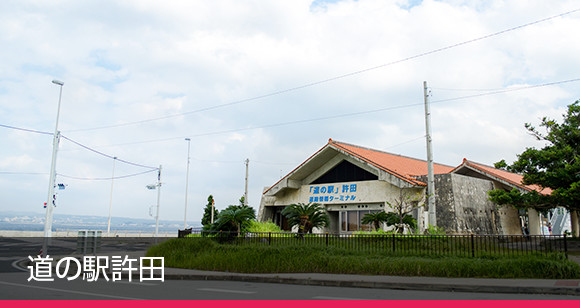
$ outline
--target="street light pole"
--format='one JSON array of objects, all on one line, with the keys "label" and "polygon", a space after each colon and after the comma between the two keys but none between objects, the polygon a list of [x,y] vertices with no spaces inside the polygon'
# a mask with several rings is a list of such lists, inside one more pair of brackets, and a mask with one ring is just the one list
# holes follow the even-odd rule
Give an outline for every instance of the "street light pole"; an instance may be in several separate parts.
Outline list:
[{"label": "street light pole", "polygon": [[185,139],[188,143],[188,151],[187,160],[186,179],[185,199],[185,204],[184,221],[184,225],[183,229],[185,230],[187,227],[187,213],[188,193],[188,180],[189,176],[190,158],[190,143],[191,139],[189,138],[185,138]]},{"label": "street light pole", "polygon": [[113,165],[111,181],[110,200],[109,208],[109,212],[107,228],[107,236],[111,235],[110,234],[111,216],[112,209],[113,189],[114,179],[115,169],[115,165],[117,158],[118,157],[113,157]]},{"label": "street light pole", "polygon": [[47,200],[46,205],[46,211],[44,231],[44,240],[41,255],[46,257],[48,254],[48,240],[52,234],[52,226],[54,203],[56,198],[54,188],[55,190],[56,162],[57,154],[60,138],[60,132],[58,131],[58,127],[62,94],[62,90],[64,82],[57,80],[53,80],[52,83],[60,86],[59,97],[57,111],[55,128],[53,136],[53,147],[51,163],[51,167],[49,177],[49,183]]},{"label": "street light pole", "polygon": [[249,163],[249,159],[246,159],[245,162],[246,173],[245,176],[245,182],[244,199],[243,206],[247,206],[248,204],[248,179]]},{"label": "street light pole", "polygon": [[161,179],[161,173],[162,167],[160,164],[158,171],[158,181],[157,186],[158,192],[157,201],[156,220],[155,234],[155,238],[159,237],[158,236],[159,222],[159,216],[160,202],[161,184],[162,186]]},{"label": "street light pole", "polygon": [[[155,232],[154,237],[157,238],[158,236],[159,222],[159,218],[160,198],[161,188],[162,184],[161,179],[161,174],[162,166],[160,165],[158,169],[158,179],[156,184],[146,185],[147,189],[152,190],[156,189],[158,190],[157,203],[156,208],[157,206],[155,219],[156,221]],[[151,209],[150,211],[150,216],[151,214]]]},{"label": "street light pole", "polygon": [[432,146],[431,127],[430,118],[431,120],[431,115],[429,107],[429,93],[426,80],[423,84],[424,92],[424,96],[426,137],[427,161],[428,172],[427,191],[428,212],[429,224],[433,226],[437,226],[436,211],[436,200],[435,196],[433,156]]},{"label": "street light pole", "polygon": [[214,214],[215,208],[214,210],[215,199],[212,198],[211,209],[211,221],[210,221],[212,225],[214,222]]}]

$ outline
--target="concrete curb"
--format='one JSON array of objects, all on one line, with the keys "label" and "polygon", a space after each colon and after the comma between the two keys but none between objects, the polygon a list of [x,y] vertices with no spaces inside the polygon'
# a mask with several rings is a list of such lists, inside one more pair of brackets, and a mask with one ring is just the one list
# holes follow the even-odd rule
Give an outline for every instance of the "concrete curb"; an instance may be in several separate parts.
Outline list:
[{"label": "concrete curb", "polygon": [[173,280],[197,280],[236,281],[266,283],[274,283],[319,286],[384,289],[448,292],[498,293],[521,294],[543,294],[580,296],[580,288],[551,287],[535,286],[502,286],[480,285],[466,285],[443,283],[430,284],[424,283],[387,282],[354,280],[334,280],[314,278],[298,278],[274,276],[260,276],[240,274],[166,274],[164,279]]}]

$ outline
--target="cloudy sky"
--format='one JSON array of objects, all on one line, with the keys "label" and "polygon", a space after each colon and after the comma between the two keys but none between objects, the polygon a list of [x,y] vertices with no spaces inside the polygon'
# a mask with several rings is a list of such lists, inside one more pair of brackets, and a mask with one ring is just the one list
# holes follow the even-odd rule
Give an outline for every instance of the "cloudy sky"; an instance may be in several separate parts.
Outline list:
[{"label": "cloudy sky", "polygon": [[[528,146],[542,146],[524,130],[524,122],[538,123],[544,115],[560,120],[567,106],[579,98],[580,79],[580,13],[577,1],[507,0],[503,1],[363,0],[322,1],[302,0],[131,1],[15,0],[0,3],[0,211],[26,211],[43,213],[48,189],[48,177],[60,87],[50,82],[55,79],[64,81],[59,127],[63,137],[57,159],[57,182],[69,185],[59,193],[55,213],[108,216],[114,157],[140,165],[162,168],[161,219],[183,220],[186,188],[187,137],[191,138],[188,221],[199,221],[208,195],[214,195],[218,209],[237,203],[244,191],[245,159],[249,159],[249,203],[257,209],[263,188],[275,182],[332,139],[425,159],[423,81],[427,81],[431,91],[434,161],[456,167],[464,157],[488,165],[505,158],[509,163]],[[114,180],[112,216],[146,218],[158,195],[144,186],[155,183],[158,174],[152,172]],[[152,170],[116,160],[114,177],[122,177]]]}]

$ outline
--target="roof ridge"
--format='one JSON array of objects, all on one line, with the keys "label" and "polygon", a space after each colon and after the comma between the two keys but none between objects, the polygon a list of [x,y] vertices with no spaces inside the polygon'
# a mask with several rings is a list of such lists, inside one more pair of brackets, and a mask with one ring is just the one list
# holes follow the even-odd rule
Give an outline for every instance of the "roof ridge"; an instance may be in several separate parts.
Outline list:
[{"label": "roof ridge", "polygon": [[[385,154],[391,155],[423,162],[427,163],[427,160],[413,157],[405,155],[389,152],[382,150],[375,149],[358,145],[350,143],[338,141],[330,139],[328,143],[337,143],[355,147],[362,149],[378,152]],[[444,164],[440,163],[435,163],[434,161],[434,164],[447,167],[454,168],[454,166]]]},{"label": "roof ridge", "polygon": [[[507,182],[512,184],[525,190],[531,191],[535,191],[540,192],[547,188],[540,186],[536,184],[527,185],[522,183],[523,179],[523,175],[506,170],[500,169],[490,166],[476,162],[468,160],[464,157],[463,163],[459,167],[467,163],[478,166],[480,167],[471,166],[474,168],[478,169],[482,172],[486,173],[493,176],[501,178]],[[484,170],[481,170],[481,167],[485,167],[502,172],[519,176],[521,178],[519,182],[509,178],[504,175],[500,174],[492,174],[488,171]],[[541,188],[538,190],[533,186]]]},{"label": "roof ridge", "polygon": [[481,163],[464,158],[464,162],[466,162],[476,164],[481,166],[491,168],[500,171],[506,172],[517,175],[522,176],[523,176],[522,174],[514,172],[504,169],[497,168],[494,166],[489,165],[482,163]]}]

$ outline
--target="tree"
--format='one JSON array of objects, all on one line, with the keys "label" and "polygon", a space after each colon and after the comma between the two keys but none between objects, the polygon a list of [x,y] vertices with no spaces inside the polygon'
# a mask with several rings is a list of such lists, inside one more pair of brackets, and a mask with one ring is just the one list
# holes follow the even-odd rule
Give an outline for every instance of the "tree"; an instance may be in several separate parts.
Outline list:
[{"label": "tree", "polygon": [[217,219],[212,226],[212,231],[226,231],[235,232],[238,234],[247,228],[252,220],[255,219],[255,215],[254,210],[250,207],[246,207],[230,206],[224,210],[220,213]]},{"label": "tree", "polygon": [[405,227],[412,229],[416,229],[417,225],[416,220],[411,216],[412,211],[416,209],[421,207],[419,203],[421,199],[421,195],[419,193],[413,194],[403,194],[403,189],[399,189],[399,197],[392,202],[387,202],[388,206],[394,211],[387,213],[387,220],[386,222],[388,226],[394,226],[396,233],[404,233]]},{"label": "tree", "polygon": [[231,209],[243,209],[247,208],[251,209],[251,210],[254,214],[255,217],[255,210],[253,207],[244,204],[244,197],[242,196],[239,200],[239,204],[237,205],[229,205],[226,209],[226,210]]},{"label": "tree", "polygon": [[366,224],[372,224],[374,228],[375,232],[381,229],[381,224],[387,221],[389,217],[388,217],[387,213],[381,210],[382,211],[368,213],[364,215],[362,219],[361,218],[361,223]]},{"label": "tree", "polygon": [[525,208],[543,209],[559,207],[563,207],[571,211],[573,232],[578,237],[578,212],[580,208],[580,100],[568,106],[567,113],[563,115],[563,120],[561,124],[544,116],[540,125],[545,130],[544,134],[527,122],[524,126],[532,136],[545,144],[542,149],[528,148],[522,153],[517,156],[517,161],[507,167],[508,171],[523,174],[523,185],[537,185],[542,188],[551,188],[551,194],[542,194],[536,191],[529,192],[494,190],[489,193],[490,199],[497,204],[510,204]]},{"label": "tree", "polygon": [[296,204],[287,205],[280,213],[288,218],[288,222],[291,227],[298,226],[298,233],[301,235],[308,233],[312,233],[313,228],[322,228],[329,225],[329,217],[325,210],[323,205],[316,203],[309,203],[307,204],[300,203]]},{"label": "tree", "polygon": [[[209,229],[211,225],[211,217],[212,205],[214,202],[213,196],[209,195],[208,199],[208,203],[205,208],[203,216],[201,222],[205,230]],[[214,222],[218,215],[219,215],[219,211],[214,207]]]},{"label": "tree", "polygon": [[409,214],[405,214],[401,215],[393,212],[389,212],[388,214],[387,212],[387,218],[386,222],[387,226],[394,226],[396,227],[395,232],[398,233],[404,233],[405,227],[412,229],[416,229],[417,227],[417,223],[415,219],[410,215]]}]

